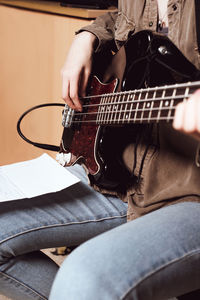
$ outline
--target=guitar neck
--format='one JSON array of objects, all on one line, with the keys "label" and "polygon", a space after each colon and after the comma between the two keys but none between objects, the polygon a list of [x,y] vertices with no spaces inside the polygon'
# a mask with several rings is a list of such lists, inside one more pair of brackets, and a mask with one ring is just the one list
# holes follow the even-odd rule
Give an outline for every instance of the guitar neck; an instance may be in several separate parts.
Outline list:
[{"label": "guitar neck", "polygon": [[151,123],[156,122],[156,123],[164,121],[166,122],[170,122],[173,120],[176,106],[179,102],[186,101],[196,89],[200,87],[200,81],[195,82],[191,82],[160,87],[140,89],[131,91],[107,94],[101,96],[101,98],[96,119],[96,123],[100,125],[113,124],[142,123]]}]

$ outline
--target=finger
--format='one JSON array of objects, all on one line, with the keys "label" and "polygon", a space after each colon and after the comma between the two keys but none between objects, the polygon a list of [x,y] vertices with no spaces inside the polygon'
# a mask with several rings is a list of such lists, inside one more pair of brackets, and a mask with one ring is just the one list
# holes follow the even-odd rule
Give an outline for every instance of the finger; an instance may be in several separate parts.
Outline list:
[{"label": "finger", "polygon": [[79,111],[82,111],[82,105],[79,98],[79,79],[78,75],[72,77],[70,82],[69,95],[70,98],[73,103],[75,109]]},{"label": "finger", "polygon": [[62,84],[62,97],[65,102],[66,102],[69,96],[69,81],[68,79],[64,79],[63,77]]},{"label": "finger", "polygon": [[182,128],[185,133],[191,133],[195,132],[196,128],[196,107],[197,103],[196,101],[196,97],[195,95],[191,95],[193,96],[187,101],[183,103],[184,107],[184,112]]},{"label": "finger", "polygon": [[195,92],[196,98],[196,128],[198,133],[200,134],[200,89],[199,89]]},{"label": "finger", "polygon": [[68,105],[73,109],[77,110],[81,110],[81,106],[78,95],[78,72],[71,72],[70,76],[68,76],[68,72],[62,71],[62,97],[67,104]]},{"label": "finger", "polygon": [[193,133],[192,131],[192,136],[198,140],[199,142],[200,138],[200,90],[197,90],[194,95],[195,107],[195,127]]},{"label": "finger", "polygon": [[198,136],[200,132],[200,90],[197,90],[190,98],[187,102],[187,104],[185,107],[185,116],[183,130],[187,133],[191,133],[196,136],[196,135]]},{"label": "finger", "polygon": [[62,92],[62,97],[64,101],[65,101],[67,105],[73,109],[75,109],[75,106],[69,95],[69,93],[70,85],[69,80],[65,79],[67,80],[63,79]]},{"label": "finger", "polygon": [[175,112],[173,123],[173,125],[174,129],[178,130],[182,130],[183,126],[182,128],[184,116],[184,107],[183,103],[179,103],[176,107]]},{"label": "finger", "polygon": [[175,114],[173,125],[174,128],[182,131],[185,133],[189,134],[198,140],[200,140],[200,90],[197,90],[190,98],[189,100],[181,103],[177,105],[176,109]]},{"label": "finger", "polygon": [[90,70],[86,69],[85,68],[83,76],[81,77],[82,79],[80,83],[80,89],[79,87],[80,91],[80,96],[83,97],[86,95],[86,91],[88,84],[89,77],[90,73]]}]

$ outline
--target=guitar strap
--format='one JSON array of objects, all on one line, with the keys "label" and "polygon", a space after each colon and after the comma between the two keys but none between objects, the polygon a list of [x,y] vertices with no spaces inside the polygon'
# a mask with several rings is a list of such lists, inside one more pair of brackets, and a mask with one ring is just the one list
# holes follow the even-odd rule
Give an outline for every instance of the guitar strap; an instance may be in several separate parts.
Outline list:
[{"label": "guitar strap", "polygon": [[196,26],[197,38],[198,50],[200,53],[200,0],[195,0],[195,4],[196,18]]}]

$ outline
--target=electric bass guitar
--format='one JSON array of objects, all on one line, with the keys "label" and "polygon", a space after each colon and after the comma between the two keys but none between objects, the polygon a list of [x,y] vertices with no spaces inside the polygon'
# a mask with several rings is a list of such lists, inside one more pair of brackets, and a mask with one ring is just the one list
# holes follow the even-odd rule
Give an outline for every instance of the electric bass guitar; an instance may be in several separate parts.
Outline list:
[{"label": "electric bass guitar", "polygon": [[125,145],[134,140],[134,130],[135,126],[150,126],[151,123],[168,122],[170,123],[173,119],[176,105],[181,101],[185,101],[198,88],[200,88],[200,71],[191,63],[186,58],[170,40],[165,36],[147,31],[142,31],[132,36],[122,48],[117,53],[109,58],[109,62],[103,62],[99,59],[96,60],[96,76],[92,76],[88,95],[82,99],[83,103],[83,112],[78,112],[73,110],[66,105],[63,114],[63,123],[64,129],[59,152],[64,154],[65,162],[66,166],[72,165],[76,163],[80,163],[85,165],[90,180],[98,186],[110,189],[116,189],[123,185],[131,175],[129,171],[125,168],[121,158]]}]

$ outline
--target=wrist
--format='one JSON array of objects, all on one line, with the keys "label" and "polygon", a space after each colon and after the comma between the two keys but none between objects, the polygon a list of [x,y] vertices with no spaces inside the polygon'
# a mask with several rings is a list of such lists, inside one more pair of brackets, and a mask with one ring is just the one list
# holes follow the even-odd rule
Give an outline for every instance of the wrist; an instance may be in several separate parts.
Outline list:
[{"label": "wrist", "polygon": [[98,39],[95,34],[92,33],[88,31],[82,31],[76,35],[76,38],[80,38],[86,41],[87,41],[87,43],[91,46],[93,50],[95,50],[98,44]]}]

